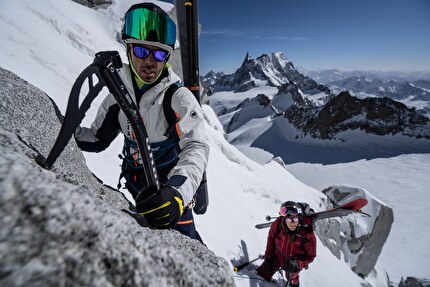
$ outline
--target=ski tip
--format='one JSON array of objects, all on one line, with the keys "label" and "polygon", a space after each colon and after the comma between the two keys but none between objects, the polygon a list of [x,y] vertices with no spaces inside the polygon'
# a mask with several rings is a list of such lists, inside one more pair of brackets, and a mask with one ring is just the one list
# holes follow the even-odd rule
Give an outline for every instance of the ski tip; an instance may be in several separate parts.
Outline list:
[{"label": "ski tip", "polygon": [[367,213],[362,211],[362,210],[357,211],[360,212],[358,213],[366,217],[371,217],[371,215]]},{"label": "ski tip", "polygon": [[350,201],[350,202],[343,205],[341,205],[341,207],[347,209],[360,210],[365,206],[367,205],[368,201],[366,198],[360,198]]}]

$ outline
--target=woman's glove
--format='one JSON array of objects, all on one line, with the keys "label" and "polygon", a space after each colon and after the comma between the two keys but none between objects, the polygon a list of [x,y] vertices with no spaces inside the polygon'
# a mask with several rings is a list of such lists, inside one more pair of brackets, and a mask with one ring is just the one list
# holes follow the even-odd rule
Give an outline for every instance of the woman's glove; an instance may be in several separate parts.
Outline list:
[{"label": "woman's glove", "polygon": [[295,273],[299,271],[299,266],[298,262],[292,259],[288,259],[290,260],[287,260],[283,269],[287,272],[291,273]]},{"label": "woman's glove", "polygon": [[184,210],[183,201],[182,197],[177,189],[169,185],[161,185],[160,189],[148,197],[149,190],[144,189],[140,191],[136,198],[136,211],[144,216],[150,227],[165,229],[174,227],[180,219]]}]

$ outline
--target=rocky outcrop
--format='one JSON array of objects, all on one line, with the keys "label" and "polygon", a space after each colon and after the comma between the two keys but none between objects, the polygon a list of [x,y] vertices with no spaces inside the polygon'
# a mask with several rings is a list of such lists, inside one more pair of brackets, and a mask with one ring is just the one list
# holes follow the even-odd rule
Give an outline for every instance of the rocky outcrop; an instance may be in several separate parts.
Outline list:
[{"label": "rocky outcrop", "polygon": [[410,137],[425,138],[430,139],[430,120],[424,116],[420,115],[413,109],[407,107],[403,104],[388,98],[369,98],[361,99],[352,96],[347,92],[342,92],[331,100],[321,108],[292,106],[285,115],[296,128],[303,130],[305,134],[309,135],[315,138],[328,139],[335,139],[338,133],[348,130],[354,130],[358,129],[363,130],[367,133],[378,135],[386,135],[399,133]]},{"label": "rocky outcrop", "polygon": [[105,8],[111,4],[112,4],[112,0],[71,0],[82,5],[92,8]]},{"label": "rocky outcrop", "polygon": [[206,74],[207,75],[201,76],[201,84],[203,87],[203,95],[207,95],[208,96],[212,95],[215,91],[214,87],[212,86],[215,84],[218,79],[225,75],[223,72],[219,72],[217,73],[213,71],[211,71]]},{"label": "rocky outcrop", "polygon": [[294,84],[283,84],[279,89],[277,96],[281,96],[287,94],[291,94],[292,99],[297,106],[303,106],[305,107],[311,105],[311,103],[301,92],[298,86]]},{"label": "rocky outcrop", "polygon": [[378,258],[384,244],[387,239],[394,219],[393,210],[371,196],[364,190],[360,188],[345,186],[332,186],[322,191],[329,199],[327,209],[342,204],[358,198],[366,198],[369,202],[362,210],[371,215],[370,217],[366,217],[359,215],[352,215],[338,219],[322,220],[317,222],[317,226],[316,231],[322,243],[326,246],[340,259],[342,253],[344,258],[349,264],[351,268],[356,274],[366,277],[373,271]]},{"label": "rocky outcrop", "polygon": [[401,281],[398,286],[399,287],[430,287],[430,279],[423,279],[412,277],[406,277],[404,280],[403,277]]},{"label": "rocky outcrop", "polygon": [[0,69],[0,251],[2,257],[0,264],[0,286],[234,286],[226,260],[218,257],[200,243],[171,230],[152,230],[141,226],[120,209],[128,207],[128,203],[118,191],[106,187],[99,183],[87,168],[83,156],[72,139],[51,170],[45,170],[36,163],[41,157],[47,155],[53,144],[60,127],[52,101],[40,90],[7,71]]}]

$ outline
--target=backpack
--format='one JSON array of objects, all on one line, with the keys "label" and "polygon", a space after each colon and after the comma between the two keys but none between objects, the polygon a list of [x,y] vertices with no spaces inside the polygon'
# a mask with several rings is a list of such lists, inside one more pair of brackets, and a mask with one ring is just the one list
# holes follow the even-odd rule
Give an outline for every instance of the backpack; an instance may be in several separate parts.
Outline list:
[{"label": "backpack", "polygon": [[[172,97],[179,87],[177,83],[171,85],[166,91],[164,95],[163,102],[163,112],[167,122],[168,123],[168,127],[165,134],[169,139],[172,139],[178,142],[179,138],[176,132],[176,124],[178,121],[175,111],[171,108]],[[202,180],[194,196],[194,202],[193,211],[197,214],[203,214],[206,212],[209,202],[207,186],[206,171],[204,171],[203,175]]]},{"label": "backpack", "polygon": [[308,203],[302,202],[297,202],[297,204],[299,204],[303,211],[304,216],[309,216],[311,214],[315,213],[314,209],[312,209]]}]

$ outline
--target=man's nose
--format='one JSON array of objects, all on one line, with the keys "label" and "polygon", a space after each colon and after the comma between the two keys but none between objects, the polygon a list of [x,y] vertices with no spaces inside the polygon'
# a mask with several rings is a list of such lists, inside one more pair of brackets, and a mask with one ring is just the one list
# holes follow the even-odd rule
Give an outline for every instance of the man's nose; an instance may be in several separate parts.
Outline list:
[{"label": "man's nose", "polygon": [[155,60],[154,61],[154,57],[152,51],[151,51],[148,56],[144,59],[143,59],[145,64],[153,64]]}]

